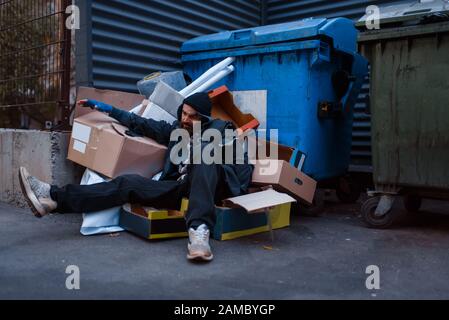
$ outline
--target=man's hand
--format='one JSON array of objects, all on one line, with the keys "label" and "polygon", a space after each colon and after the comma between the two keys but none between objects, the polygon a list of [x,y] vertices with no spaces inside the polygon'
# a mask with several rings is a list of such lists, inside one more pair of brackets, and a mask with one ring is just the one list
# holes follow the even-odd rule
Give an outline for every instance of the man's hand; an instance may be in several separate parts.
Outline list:
[{"label": "man's hand", "polygon": [[109,113],[112,111],[113,107],[114,106],[109,105],[99,101],[90,99],[84,99],[86,100],[82,100],[78,101],[78,104],[83,107],[90,107],[91,109],[95,109],[101,112]]}]

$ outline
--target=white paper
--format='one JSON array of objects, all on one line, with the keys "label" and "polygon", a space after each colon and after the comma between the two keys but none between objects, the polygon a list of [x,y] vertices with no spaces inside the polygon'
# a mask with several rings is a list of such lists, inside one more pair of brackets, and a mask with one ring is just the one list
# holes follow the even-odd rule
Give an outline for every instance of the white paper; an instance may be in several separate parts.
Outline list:
[{"label": "white paper", "polygon": [[234,99],[235,104],[239,109],[243,113],[247,113],[251,114],[258,120],[260,124],[259,129],[267,129],[267,90],[253,90],[251,91],[236,91],[232,92]]},{"label": "white paper", "polygon": [[[120,207],[116,207],[101,211],[83,214],[83,222],[81,228],[80,233],[86,236],[91,235],[106,233],[110,233],[124,231],[124,229],[119,226]],[[80,185],[89,185],[103,182],[107,181],[98,174],[88,169],[86,169],[81,181]]]},{"label": "white paper", "polygon": [[287,194],[278,192],[272,189],[270,189],[265,191],[247,194],[245,195],[224,200],[227,202],[230,202],[234,204],[242,207],[249,212],[272,207],[282,204],[287,203],[296,202],[296,200]]},{"label": "white paper", "polygon": [[79,123],[75,121],[73,125],[72,136],[72,138],[83,142],[85,143],[89,143],[90,136],[91,132],[91,128],[90,127]]},{"label": "white paper", "polygon": [[74,140],[73,147],[73,149],[83,154],[85,153],[86,148],[87,144],[84,143],[77,140]]}]

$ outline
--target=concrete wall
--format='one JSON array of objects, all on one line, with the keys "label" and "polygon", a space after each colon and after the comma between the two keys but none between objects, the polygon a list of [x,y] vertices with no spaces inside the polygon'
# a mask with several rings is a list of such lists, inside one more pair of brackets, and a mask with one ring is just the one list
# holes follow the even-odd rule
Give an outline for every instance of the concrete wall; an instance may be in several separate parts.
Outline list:
[{"label": "concrete wall", "polygon": [[69,183],[79,183],[81,176],[83,172],[83,168],[66,159],[70,134],[71,133],[51,132],[27,130],[0,129],[0,201],[5,202],[20,207],[26,207],[26,203],[22,195],[18,179],[18,170],[20,166],[26,167],[31,174],[45,181],[53,184],[62,185]]}]

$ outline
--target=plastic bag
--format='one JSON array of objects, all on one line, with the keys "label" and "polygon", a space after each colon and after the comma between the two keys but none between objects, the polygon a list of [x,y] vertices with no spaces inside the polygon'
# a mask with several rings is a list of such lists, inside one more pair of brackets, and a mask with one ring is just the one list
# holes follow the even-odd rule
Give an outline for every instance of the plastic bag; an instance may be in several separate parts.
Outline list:
[{"label": "plastic bag", "polygon": [[[120,232],[125,230],[119,226],[120,207],[117,207],[105,210],[91,213],[83,213],[83,221],[80,232],[85,236],[98,234]],[[81,180],[81,185],[89,185],[103,182],[108,181],[102,177],[98,174],[88,169],[87,168]]]}]

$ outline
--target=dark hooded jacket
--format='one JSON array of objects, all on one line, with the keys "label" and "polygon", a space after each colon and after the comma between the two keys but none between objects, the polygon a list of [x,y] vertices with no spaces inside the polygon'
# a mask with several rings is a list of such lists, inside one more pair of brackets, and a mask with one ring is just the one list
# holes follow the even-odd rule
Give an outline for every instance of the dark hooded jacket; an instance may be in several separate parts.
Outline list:
[{"label": "dark hooded jacket", "polygon": [[[158,121],[151,119],[147,119],[131,113],[115,108],[111,111],[110,116],[118,121],[125,126],[129,128],[131,132],[151,138],[168,148],[165,158],[163,171],[160,180],[177,180],[180,176],[177,165],[173,164],[170,158],[170,151],[179,141],[170,141],[170,136],[173,130],[181,128],[180,123],[182,104],[178,110],[178,120],[171,124],[164,121]],[[221,164],[224,174],[224,179],[229,192],[233,196],[237,196],[246,193],[251,180],[253,170],[253,166],[248,163],[247,155],[244,156],[244,164]],[[223,138],[226,129],[236,129],[231,122],[208,118],[208,121],[202,121],[202,132],[208,129],[216,129],[220,131]]]}]

